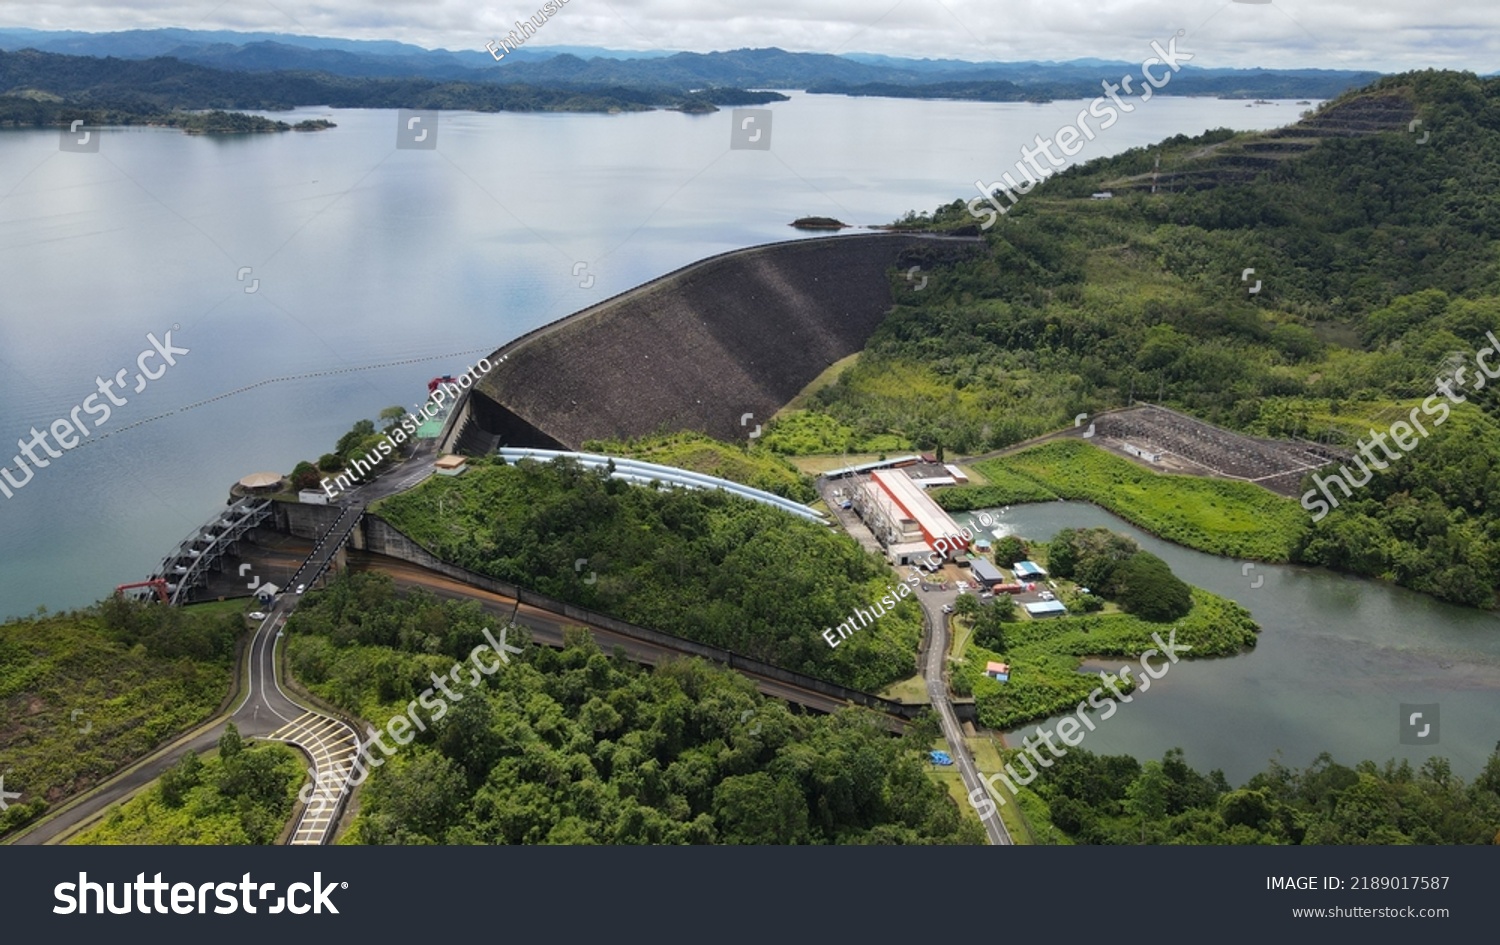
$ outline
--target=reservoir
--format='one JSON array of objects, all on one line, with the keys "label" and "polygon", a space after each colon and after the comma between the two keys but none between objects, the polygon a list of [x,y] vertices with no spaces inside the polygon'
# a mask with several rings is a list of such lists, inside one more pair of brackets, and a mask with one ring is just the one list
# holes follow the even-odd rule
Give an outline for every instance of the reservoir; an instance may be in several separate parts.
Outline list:
[{"label": "reservoir", "polygon": [[[1261,631],[1255,649],[1231,658],[1183,660],[1085,737],[1080,747],[1099,754],[1130,754],[1142,760],[1159,758],[1172,747],[1183,747],[1187,763],[1202,772],[1220,767],[1235,787],[1264,769],[1273,757],[1290,767],[1305,768],[1323,750],[1348,767],[1362,760],[1408,759],[1415,768],[1432,755],[1447,756],[1456,775],[1472,780],[1500,739],[1500,617],[1445,603],[1405,589],[1307,567],[1255,564],[1207,555],[1161,541],[1092,505],[1072,501],[1015,506],[996,514],[1001,532],[1046,541],[1063,528],[1105,527],[1131,536],[1187,582],[1233,600],[1250,610]],[[1437,703],[1440,707],[1440,743],[1424,747],[1398,743],[1401,703]],[[1015,747],[1038,726],[1027,726],[1007,734],[1007,743]],[[960,523],[977,530],[971,516],[958,516]],[[1117,671],[1120,661],[1100,664]]]}]

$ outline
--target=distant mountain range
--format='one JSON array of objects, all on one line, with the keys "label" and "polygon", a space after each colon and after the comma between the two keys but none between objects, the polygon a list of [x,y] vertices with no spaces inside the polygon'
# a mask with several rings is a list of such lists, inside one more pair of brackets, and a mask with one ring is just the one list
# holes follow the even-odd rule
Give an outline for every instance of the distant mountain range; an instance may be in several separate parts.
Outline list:
[{"label": "distant mountain range", "polygon": [[[142,60],[168,56],[194,65],[234,72],[319,72],[346,78],[428,79],[446,82],[518,84],[539,87],[618,87],[686,90],[717,87],[798,90],[845,94],[1008,101],[1084,97],[1098,94],[1100,81],[1138,71],[1139,63],[1090,59],[1061,62],[976,62],[903,58],[868,54],[837,55],[789,52],[774,48],[699,53],[633,52],[586,47],[522,47],[496,61],[488,51],[433,50],[394,41],[349,40],[288,34],[161,29],[101,33],[0,29],[0,51],[30,49],[67,55]],[[1161,94],[1326,98],[1373,81],[1380,73],[1368,71],[1326,70],[1197,69],[1188,64]]]}]

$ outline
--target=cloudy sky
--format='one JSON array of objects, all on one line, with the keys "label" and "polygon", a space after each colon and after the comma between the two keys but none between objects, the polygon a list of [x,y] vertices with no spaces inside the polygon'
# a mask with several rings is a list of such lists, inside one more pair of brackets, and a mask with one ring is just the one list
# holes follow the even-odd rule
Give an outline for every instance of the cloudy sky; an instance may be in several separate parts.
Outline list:
[{"label": "cloudy sky", "polygon": [[[1195,66],[1368,68],[1389,71],[1431,67],[1493,72],[1500,67],[1500,5],[1493,0],[1111,0],[569,0],[533,44],[704,51],[769,46],[808,52],[867,52],[901,56],[987,60],[1062,60],[1087,57],[1137,61],[1149,55],[1149,42],[1185,30],[1178,48],[1194,53]],[[391,39],[432,48],[477,50],[540,7],[543,0],[128,0],[120,4],[95,0],[0,0],[0,25],[96,31],[162,27],[259,30],[364,39]]]}]

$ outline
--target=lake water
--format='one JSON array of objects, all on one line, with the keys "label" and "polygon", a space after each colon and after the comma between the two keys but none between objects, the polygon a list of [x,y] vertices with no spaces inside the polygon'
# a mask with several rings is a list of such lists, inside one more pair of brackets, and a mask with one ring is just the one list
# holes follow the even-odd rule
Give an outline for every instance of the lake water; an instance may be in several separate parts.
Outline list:
[{"label": "lake water", "polygon": [[[1168,748],[1183,747],[1188,764],[1203,772],[1220,767],[1236,786],[1263,769],[1279,751],[1283,764],[1304,768],[1323,750],[1350,767],[1361,760],[1409,759],[1415,767],[1434,754],[1448,757],[1456,774],[1471,779],[1500,740],[1500,618],[1395,587],[1310,568],[1253,564],[1202,554],[1157,539],[1090,504],[1055,502],[1013,507],[998,516],[1001,532],[1047,541],[1060,529],[1103,526],[1132,535],[1145,549],[1165,559],[1181,579],[1231,599],[1248,608],[1262,629],[1255,649],[1236,657],[1182,661],[1085,736],[1080,746],[1092,752],[1159,759]],[[1401,704],[1439,704],[1439,744],[1424,747],[1399,744]],[[1033,724],[1007,735],[1013,746],[1038,727]],[[1101,663],[1117,673],[1122,660]],[[1039,724],[1054,730],[1056,718]]]}]

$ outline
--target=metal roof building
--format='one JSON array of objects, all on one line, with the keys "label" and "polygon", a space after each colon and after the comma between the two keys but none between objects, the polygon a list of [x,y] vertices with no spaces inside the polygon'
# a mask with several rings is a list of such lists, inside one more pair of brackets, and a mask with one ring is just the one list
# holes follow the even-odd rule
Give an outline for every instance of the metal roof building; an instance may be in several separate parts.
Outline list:
[{"label": "metal roof building", "polygon": [[992,586],[996,584],[1005,583],[1005,578],[998,568],[985,559],[979,558],[971,562],[971,573],[976,580],[988,586]]},{"label": "metal roof building", "polygon": [[1028,560],[1014,563],[1013,569],[1018,580],[1027,580],[1046,577],[1047,572],[1034,562]]},{"label": "metal roof building", "polygon": [[1066,606],[1060,601],[1053,600],[1028,603],[1023,605],[1031,617],[1038,619],[1064,616],[1067,612]]},{"label": "metal roof building", "polygon": [[949,538],[951,544],[962,541],[962,531],[956,522],[908,476],[901,472],[877,470],[871,474],[871,482],[918,526],[924,540],[935,547],[940,538]]}]

